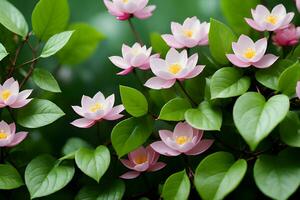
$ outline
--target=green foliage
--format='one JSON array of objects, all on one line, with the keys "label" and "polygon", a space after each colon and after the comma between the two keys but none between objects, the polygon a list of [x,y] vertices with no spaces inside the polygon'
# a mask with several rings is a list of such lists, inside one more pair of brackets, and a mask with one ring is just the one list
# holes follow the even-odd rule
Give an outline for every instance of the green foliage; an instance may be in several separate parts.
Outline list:
[{"label": "green foliage", "polygon": [[33,30],[36,36],[41,39],[45,41],[49,39],[53,35],[63,31],[67,25],[69,18],[70,15],[68,1],[66,0],[40,0],[36,5],[32,13],[32,24]]},{"label": "green foliage", "polygon": [[2,190],[6,190],[18,188],[24,184],[22,179],[19,173],[12,165],[8,164],[0,164],[0,189]]},{"label": "green foliage", "polygon": [[295,94],[295,90],[297,82],[300,80],[300,63],[298,62],[295,63],[295,64],[289,67],[285,70],[282,73],[279,78],[278,89],[280,91],[288,96],[292,96]]},{"label": "green foliage", "polygon": [[57,82],[50,72],[44,69],[40,68],[36,68],[33,73],[32,78],[36,85],[40,87],[40,88],[45,90],[48,91],[57,93],[61,92],[60,88]]},{"label": "green foliage", "polygon": [[289,109],[289,100],[287,96],[283,95],[276,95],[272,97],[267,101],[265,100],[264,96],[258,93],[252,92],[248,92],[237,99],[233,111],[234,122],[241,135],[247,143],[250,146],[251,150],[255,150],[257,146],[264,138],[268,136],[273,129],[284,119]]},{"label": "green foliage", "polygon": [[177,98],[172,99],[165,104],[162,108],[159,115],[159,119],[163,120],[172,121],[180,121],[184,120],[184,115],[186,111],[192,107],[190,103],[187,99],[177,97]]},{"label": "green foliage", "polygon": [[150,36],[151,45],[153,49],[153,51],[160,54],[160,57],[164,58],[166,55],[169,49],[169,47],[163,39],[162,40],[161,34],[157,33],[151,33]]},{"label": "green foliage", "polygon": [[184,171],[178,172],[170,176],[166,181],[163,187],[162,194],[163,199],[168,200],[187,200],[190,192],[190,182],[185,170]]},{"label": "green foliage", "polygon": [[61,117],[65,115],[64,113],[57,105],[52,102],[48,100],[40,99],[34,99],[25,107],[18,110],[17,115],[17,122],[22,126],[28,128],[38,128],[52,123]]},{"label": "green foliage", "polygon": [[281,122],[280,127],[280,136],[282,141],[288,145],[294,147],[300,147],[300,121],[298,116],[296,112],[294,112],[290,111],[287,115],[285,119]]},{"label": "green foliage", "polygon": [[120,88],[120,93],[123,105],[128,113],[135,117],[140,117],[145,115],[148,111],[148,103],[144,95],[139,91],[133,88],[121,85]]},{"label": "green foliage", "polygon": [[230,153],[224,152],[217,152],[208,156],[202,160],[196,170],[194,179],[196,188],[200,195],[204,200],[216,200],[223,199],[239,185],[245,174],[247,169],[247,162],[242,159],[235,161],[234,157]]},{"label": "green foliage", "polygon": [[3,45],[0,43],[0,61],[8,55],[8,53]]},{"label": "green foliage", "polygon": [[64,156],[59,159],[60,161],[68,159],[75,159],[75,155],[77,151],[78,150],[83,147],[89,148],[93,148],[88,143],[80,138],[69,138],[66,143],[63,147],[62,152]]}]

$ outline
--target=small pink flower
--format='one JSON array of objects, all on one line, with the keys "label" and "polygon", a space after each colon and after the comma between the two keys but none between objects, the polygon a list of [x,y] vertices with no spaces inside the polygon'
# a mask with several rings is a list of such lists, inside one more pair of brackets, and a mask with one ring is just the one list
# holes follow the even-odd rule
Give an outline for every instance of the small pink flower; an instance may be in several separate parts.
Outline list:
[{"label": "small pink flower", "polygon": [[296,91],[297,96],[300,100],[300,81],[297,82]]},{"label": "small pink flower", "polygon": [[132,179],[138,177],[141,173],[142,172],[147,172],[145,171],[152,172],[157,171],[165,167],[167,165],[166,164],[162,162],[158,162],[159,156],[159,154],[154,151],[149,145],[148,147],[144,148],[145,147],[141,147],[134,151],[128,154],[128,156],[129,160],[125,159],[121,159],[122,164],[133,171],[130,171],[120,176],[121,178],[126,179]]},{"label": "small pink flower", "polygon": [[274,43],[275,44],[279,46],[292,46],[298,43],[299,42],[300,34],[300,27],[297,27],[297,28],[292,24],[291,24],[287,27],[282,29],[276,30],[272,38],[272,39]]},{"label": "small pink flower", "polygon": [[193,17],[191,18],[187,18],[182,25],[178,23],[174,22],[171,23],[171,30],[173,35],[169,34],[165,34],[161,36],[169,46],[173,48],[185,48],[183,47],[191,48],[197,46],[203,46],[208,44],[208,35],[210,27],[210,24],[206,22],[200,23],[200,21],[197,17]]},{"label": "small pink flower", "polygon": [[151,144],[151,146],[154,150],[160,154],[168,156],[177,156],[183,153],[187,155],[197,155],[207,150],[212,144],[214,140],[206,139],[202,139],[203,132],[193,128],[185,122],[179,122],[176,126],[173,132],[166,130],[160,130],[159,135],[162,141],[158,141]]},{"label": "small pink flower", "polygon": [[26,138],[28,133],[26,132],[22,132],[14,133],[16,132],[16,128],[15,123],[7,124],[6,122],[2,121],[0,123],[0,147],[12,147],[17,145],[20,143]]},{"label": "small pink flower", "polygon": [[12,78],[6,80],[2,86],[0,83],[0,108],[2,108],[8,106],[12,108],[20,108],[28,104],[32,99],[27,99],[30,94],[31,94],[32,90],[25,90],[21,92],[19,92],[19,83]]},{"label": "small pink flower", "polygon": [[131,72],[134,68],[138,68],[142,70],[147,70],[151,67],[150,66],[149,62],[150,58],[157,58],[159,57],[158,53],[151,56],[152,47],[151,46],[148,50],[145,45],[142,47],[139,43],[135,43],[132,47],[126,46],[128,45],[123,44],[122,49],[122,57],[117,56],[113,56],[109,57],[109,58],[113,64],[122,69],[124,70],[120,72],[119,71],[118,75],[125,75]]},{"label": "small pink flower", "polygon": [[133,16],[140,19],[144,19],[148,18],[152,16],[152,12],[155,10],[156,6],[153,5],[147,6],[149,0],[104,0],[104,3],[108,10],[110,14],[114,16],[119,20],[126,20],[132,17]]},{"label": "small pink flower", "polygon": [[152,71],[156,76],[149,79],[144,85],[148,87],[154,89],[158,89],[169,88],[173,86],[177,80],[182,81],[186,79],[190,79],[195,77],[200,74],[203,70],[205,66],[203,65],[197,65],[198,59],[198,54],[195,54],[188,58],[187,52],[188,51],[184,50],[180,53],[174,49],[172,47],[168,52],[165,60],[158,58],[150,58],[150,67]]},{"label": "small pink flower", "polygon": [[258,68],[266,68],[272,65],[278,58],[278,57],[272,54],[265,54],[267,47],[267,39],[263,38],[259,40],[254,43],[249,37],[245,35],[241,35],[238,40],[237,42],[232,42],[232,47],[234,54],[228,54],[226,55],[230,62],[239,67],[243,68],[248,67],[252,65]]},{"label": "small pink flower", "polygon": [[299,12],[300,12],[300,0],[294,0],[296,1],[296,5]]},{"label": "small pink flower", "polygon": [[103,120],[116,120],[124,116],[119,113],[124,110],[124,106],[123,105],[119,105],[115,107],[113,107],[115,99],[113,94],[106,98],[104,96],[101,92],[98,92],[93,98],[83,95],[82,98],[81,103],[82,107],[76,106],[72,106],[73,110],[79,115],[83,117],[72,122],[71,124],[80,128],[88,128],[92,126],[97,122]]},{"label": "small pink flower", "polygon": [[281,4],[280,4],[273,8],[271,12],[264,6],[262,5],[258,5],[255,9],[251,9],[253,19],[245,18],[246,22],[253,28],[256,30],[261,31],[273,31],[286,27],[292,20],[294,16],[293,12],[286,13],[286,11],[285,7]]}]

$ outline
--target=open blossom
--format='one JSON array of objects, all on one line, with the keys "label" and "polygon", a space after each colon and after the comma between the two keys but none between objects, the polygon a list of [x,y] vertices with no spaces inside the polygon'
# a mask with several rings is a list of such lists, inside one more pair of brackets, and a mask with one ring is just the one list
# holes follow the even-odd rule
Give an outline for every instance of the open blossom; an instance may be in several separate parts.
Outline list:
[{"label": "open blossom", "polygon": [[17,145],[23,141],[27,136],[28,133],[26,132],[20,132],[16,133],[16,128],[15,123],[8,124],[4,121],[1,121],[0,124],[0,147],[12,147]]},{"label": "open blossom", "polygon": [[296,1],[296,5],[299,12],[300,12],[300,0],[294,0]]},{"label": "open blossom", "polygon": [[157,171],[165,167],[167,165],[166,164],[162,162],[158,162],[159,156],[159,154],[154,151],[149,145],[148,147],[144,148],[145,147],[141,147],[134,151],[128,154],[128,159],[130,160],[125,159],[121,159],[122,164],[133,171],[131,171],[127,172],[121,176],[119,177],[126,179],[132,179],[138,177],[141,173],[146,171],[150,172]]},{"label": "open blossom", "polygon": [[185,122],[179,122],[175,127],[174,132],[167,130],[160,130],[159,135],[162,141],[158,141],[151,144],[151,146],[154,150],[160,154],[168,156],[175,156],[179,155],[183,153],[187,155],[197,155],[207,150],[212,144],[214,140],[206,139],[202,139],[203,131],[198,130],[193,128]]},{"label": "open blossom", "polygon": [[140,19],[144,19],[148,18],[153,15],[152,14],[152,13],[155,9],[157,7],[153,5],[147,6],[148,2],[148,0],[104,0],[104,3],[108,10],[111,15],[115,16],[119,20],[126,20],[132,17],[133,16]]},{"label": "open blossom", "polygon": [[188,57],[186,49],[179,53],[179,52],[172,48],[168,52],[165,60],[158,58],[150,58],[150,67],[152,71],[156,76],[149,79],[144,85],[148,87],[154,89],[158,89],[169,88],[173,86],[177,80],[181,81],[187,79],[193,78],[200,74],[203,70],[205,66],[203,65],[197,65],[198,58],[198,54],[194,54],[189,59]]},{"label": "open blossom", "polygon": [[296,91],[297,96],[300,100],[300,81],[297,82]]},{"label": "open blossom", "polygon": [[263,38],[259,40],[254,43],[249,37],[245,35],[241,35],[238,40],[237,42],[232,42],[232,47],[234,54],[228,54],[226,55],[230,62],[239,67],[243,68],[248,67],[252,65],[258,68],[266,68],[272,65],[278,58],[278,57],[272,54],[265,54],[267,47],[267,39]]},{"label": "open blossom", "polygon": [[131,72],[134,68],[138,68],[142,70],[146,70],[150,68],[150,63],[149,65],[150,58],[157,58],[159,57],[158,53],[151,56],[152,47],[151,46],[148,50],[146,46],[142,47],[139,43],[135,43],[132,47],[126,46],[128,45],[123,44],[122,49],[122,56],[124,57],[117,56],[113,56],[109,57],[109,58],[113,64],[122,69],[124,69],[122,71],[117,74],[120,75],[125,75]]},{"label": "open blossom", "polygon": [[271,12],[264,6],[263,5],[259,5],[254,9],[251,10],[253,19],[245,18],[246,22],[253,28],[259,31],[273,31],[286,27],[292,20],[294,16],[293,12],[286,13],[286,11],[285,7],[281,4],[280,4],[273,8]]},{"label": "open blossom", "polygon": [[92,126],[97,122],[103,120],[116,120],[124,116],[119,113],[124,110],[124,106],[120,105],[113,107],[115,99],[114,94],[113,94],[106,98],[104,96],[101,92],[98,92],[93,98],[83,95],[81,102],[82,107],[76,106],[72,106],[73,110],[79,115],[83,117],[72,122],[71,124],[80,128],[88,128]]},{"label": "open blossom", "polygon": [[12,108],[20,108],[28,104],[32,99],[27,99],[31,93],[33,91],[31,90],[25,90],[21,92],[19,92],[19,83],[12,78],[10,78],[4,82],[2,86],[0,83],[0,108],[2,108],[8,106]]},{"label": "open blossom", "polygon": [[272,37],[273,42],[277,45],[280,46],[292,46],[298,43],[299,42],[300,34],[300,27],[297,27],[297,28],[292,24],[291,24],[285,28],[281,29],[275,31],[273,36]]},{"label": "open blossom", "polygon": [[191,18],[187,18],[182,25],[178,23],[174,22],[171,23],[171,30],[173,35],[169,34],[165,34],[161,36],[169,46],[173,48],[182,48],[186,47],[191,48],[196,46],[200,46],[207,45],[208,43],[208,35],[210,27],[210,24],[206,22],[200,23],[199,19],[197,17],[193,17]]}]

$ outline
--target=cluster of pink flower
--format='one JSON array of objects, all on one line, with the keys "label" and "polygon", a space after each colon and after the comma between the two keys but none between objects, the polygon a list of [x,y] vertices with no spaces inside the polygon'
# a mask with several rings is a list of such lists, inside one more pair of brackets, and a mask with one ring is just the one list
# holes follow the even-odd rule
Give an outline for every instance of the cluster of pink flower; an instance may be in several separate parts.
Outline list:
[{"label": "cluster of pink flower", "polygon": [[[175,22],[171,22],[171,28],[172,34],[165,34],[161,36],[170,48],[165,59],[160,58],[158,54],[151,55],[152,47],[148,48],[136,42],[131,48],[123,43],[122,50],[122,57],[118,56],[108,57],[114,65],[122,69],[118,75],[125,75],[136,69],[145,70],[151,69],[155,76],[149,79],[144,85],[149,88],[154,89],[163,89],[172,87],[178,80],[179,82],[198,76],[203,70],[205,66],[201,65],[197,65],[199,55],[195,54],[189,57],[187,50],[177,51],[176,49],[186,48],[186,49],[209,44],[208,37],[210,24],[206,22],[201,23],[197,17],[193,17],[186,19],[182,25]],[[181,154],[192,155],[197,155],[208,149],[212,144],[214,140],[206,139],[202,139],[203,131],[192,128],[191,126],[184,122],[179,122],[176,126],[173,132],[166,130],[160,130],[159,133],[161,140],[150,144],[147,148],[141,147],[127,155],[130,160],[120,159],[125,166],[133,171],[128,172],[121,176],[122,178],[129,179],[139,176],[141,172],[150,171],[156,171],[165,167],[165,163],[158,162],[159,154],[167,156],[177,156]],[[253,19],[245,19],[248,24],[257,31],[265,31],[274,32],[272,37],[274,45],[283,46],[290,46],[298,43],[300,36],[299,27],[295,27],[291,22],[295,13],[287,13],[285,7],[280,4],[273,8],[271,12],[262,5],[258,5],[255,9],[251,10]],[[237,42],[233,42],[232,46],[233,54],[226,54],[229,61],[235,66],[244,68],[251,66],[259,68],[268,68],[279,58],[272,54],[266,54],[268,42],[267,38],[263,38],[255,42],[246,35],[241,35]],[[114,101],[113,94],[106,99],[100,91],[93,98],[82,96],[82,107],[74,106],[73,109],[83,118],[73,121],[72,124],[81,128],[87,128],[102,120],[115,120],[122,117],[121,113],[125,108],[121,105],[113,107]],[[127,20],[133,17],[144,19],[150,17],[156,6],[147,6],[148,0],[103,0],[109,12],[119,20]],[[297,93],[300,99],[300,81],[297,86]],[[297,0],[297,5],[300,9],[300,1]]]}]

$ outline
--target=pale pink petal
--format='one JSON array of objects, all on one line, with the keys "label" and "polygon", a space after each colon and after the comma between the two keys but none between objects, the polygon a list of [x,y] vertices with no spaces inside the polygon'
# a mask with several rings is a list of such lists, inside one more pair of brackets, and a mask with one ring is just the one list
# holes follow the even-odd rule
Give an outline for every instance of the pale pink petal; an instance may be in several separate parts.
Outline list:
[{"label": "pale pink petal", "polygon": [[103,117],[104,119],[109,120],[116,120],[121,118],[125,115],[119,114],[119,113],[123,111],[125,109],[123,105],[120,105],[113,107],[110,112]]},{"label": "pale pink petal", "polygon": [[[9,123],[10,132],[11,134],[15,134],[16,130],[16,126],[15,123],[11,123],[10,125]],[[0,129],[1,129],[1,128],[0,127]]]},{"label": "pale pink petal", "polygon": [[181,31],[182,27],[179,23],[175,22],[171,22],[171,31],[173,35],[179,35]]},{"label": "pale pink petal", "polygon": [[155,5],[151,5],[146,7],[145,8],[134,13],[134,16],[140,19],[145,19],[150,17],[151,15],[152,17],[152,13],[156,8],[156,6]]},{"label": "pale pink petal", "polygon": [[286,10],[283,4],[279,4],[277,5],[272,9],[271,14],[272,14],[276,16],[282,16],[286,15]]},{"label": "pale pink petal", "polygon": [[151,172],[157,171],[165,167],[166,165],[167,164],[162,162],[158,162],[147,169],[149,170],[147,171],[153,171]]},{"label": "pale pink petal", "polygon": [[249,63],[244,62],[238,59],[236,55],[232,54],[226,54],[226,56],[230,62],[236,66],[244,68],[247,67],[251,66],[251,64]]},{"label": "pale pink petal", "polygon": [[116,66],[122,69],[126,69],[130,67],[130,66],[122,57],[116,56],[112,56],[108,58],[111,60],[110,61]]},{"label": "pale pink petal", "polygon": [[205,65],[197,65],[188,75],[183,78],[188,79],[193,78],[197,76],[202,72],[205,67]]},{"label": "pale pink petal", "polygon": [[129,68],[121,71],[122,72],[117,73],[117,75],[126,75],[132,72],[134,68],[132,67]]},{"label": "pale pink petal", "polygon": [[109,96],[108,96],[105,101],[105,105],[106,104],[104,113],[107,114],[110,112],[111,112],[112,109],[115,101],[115,95],[113,94]]},{"label": "pale pink petal", "polygon": [[135,67],[138,67],[144,65],[148,58],[145,54],[140,54],[136,56],[134,56],[131,60],[131,65]]},{"label": "pale pink petal", "polygon": [[142,146],[133,151],[128,154],[128,156],[129,160],[135,163],[136,165],[137,163],[135,162],[135,158],[140,157],[145,157],[143,156],[147,157],[147,150]]},{"label": "pale pink petal", "polygon": [[89,109],[94,103],[94,101],[91,97],[83,95],[81,101],[81,103],[83,110]]},{"label": "pale pink petal", "polygon": [[15,82],[15,79],[12,77],[8,79],[4,82],[2,87],[4,88],[2,89],[9,89],[11,85]]},{"label": "pale pink petal", "polygon": [[120,176],[120,178],[127,179],[133,179],[139,176],[140,174],[140,172],[132,171],[128,171],[130,172],[127,172]]},{"label": "pale pink petal", "polygon": [[72,108],[78,115],[83,116],[83,111],[81,107],[77,106],[72,106]]},{"label": "pale pink petal", "polygon": [[152,142],[151,146],[154,150],[155,151],[160,154],[167,156],[176,156],[182,153],[179,152],[174,150],[167,146],[164,142],[160,141],[158,141],[153,143]]},{"label": "pale pink petal", "polygon": [[200,141],[199,141],[197,145],[189,151],[187,152],[185,152],[185,154],[190,155],[197,155],[204,152],[212,145],[214,141],[213,140],[205,139]]},{"label": "pale pink petal", "polygon": [[93,100],[95,100],[97,102],[102,102],[106,99],[105,98],[102,92],[98,91],[100,92],[98,92],[94,95]]},{"label": "pale pink petal", "polygon": [[[181,53],[179,53],[176,49],[172,48],[167,52],[166,58],[167,59],[165,59],[168,64],[178,63],[176,62],[180,61],[181,57]],[[185,52],[187,51],[185,50],[184,50]]]},{"label": "pale pink petal", "polygon": [[282,26],[286,26],[287,25],[291,22],[294,17],[294,13],[292,12],[288,13],[287,14],[283,22],[282,21]]},{"label": "pale pink petal", "polygon": [[189,67],[193,67],[197,65],[198,59],[198,54],[196,53],[194,54],[190,57],[188,59],[187,66]]},{"label": "pale pink petal", "polygon": [[177,42],[177,41],[173,35],[169,34],[165,34],[161,36],[167,44],[169,46],[173,48],[182,48],[185,46],[183,45],[179,42]]},{"label": "pale pink petal", "polygon": [[10,105],[11,108],[19,108],[23,107],[29,103],[29,101],[30,103],[32,99],[24,99],[26,100],[21,100],[17,101]]},{"label": "pale pink petal", "polygon": [[17,145],[23,141],[27,136],[28,132],[19,132],[15,134],[13,139],[10,143],[5,146],[9,147],[12,147]]},{"label": "pale pink petal", "polygon": [[257,62],[251,64],[254,66],[258,68],[267,68],[269,67],[276,62],[276,61],[279,57],[276,56],[272,54],[265,54],[267,55],[263,56],[263,58]]},{"label": "pale pink petal", "polygon": [[148,162],[151,164],[149,165],[156,163],[159,158],[159,154],[153,150],[153,149],[150,145],[146,147],[146,149],[148,157]]},{"label": "pale pink petal", "polygon": [[176,137],[185,136],[189,138],[193,137],[193,129],[188,123],[184,122],[179,122],[175,127],[173,136]]},{"label": "pale pink petal", "polygon": [[261,59],[264,55],[266,51],[267,47],[267,38],[263,38],[255,42],[255,48],[257,53],[253,59],[252,58],[251,62],[255,62]]},{"label": "pale pink petal", "polygon": [[[297,82],[297,86],[296,86],[296,93],[298,97],[300,99],[300,81]],[[300,1],[300,0],[299,0]],[[299,3],[300,3],[300,2]]]},{"label": "pale pink petal", "polygon": [[94,125],[96,122],[95,120],[92,120],[84,118],[79,118],[81,119],[74,120],[71,124],[77,127],[82,128],[88,128]]},{"label": "pale pink petal", "polygon": [[[239,49],[243,51],[249,48],[251,48],[255,49],[255,45],[252,39],[249,37],[243,34],[239,37],[239,38],[237,42],[237,45],[241,48]],[[239,53],[241,53],[240,51]]]},{"label": "pale pink petal", "polygon": [[121,163],[126,167],[132,170],[134,169],[135,164],[130,161],[126,159],[120,159]]},{"label": "pale pink petal", "polygon": [[169,138],[173,136],[173,132],[172,132],[168,130],[159,130],[159,135],[162,141],[166,144],[167,144],[167,138]]},{"label": "pale pink petal", "polygon": [[160,58],[151,58],[150,61],[150,67],[152,72],[157,76],[159,76],[160,72],[164,69],[167,68],[165,60],[164,60]]},{"label": "pale pink petal", "polygon": [[19,93],[17,99],[17,101],[22,100],[23,100],[29,97],[32,92],[31,88],[30,90],[24,90]]},{"label": "pale pink petal", "polygon": [[135,171],[137,171],[141,172],[146,171],[149,167],[149,162],[143,162],[145,163],[135,165],[134,168]]},{"label": "pale pink petal", "polygon": [[162,79],[158,77],[153,77],[149,79],[144,85],[149,88],[154,89],[166,89],[171,87],[175,84],[176,80],[177,79],[169,80]]},{"label": "pale pink petal", "polygon": [[110,13],[115,16],[122,16],[123,14],[123,12],[122,12],[116,7],[114,3],[108,0],[104,0],[104,3]]}]

